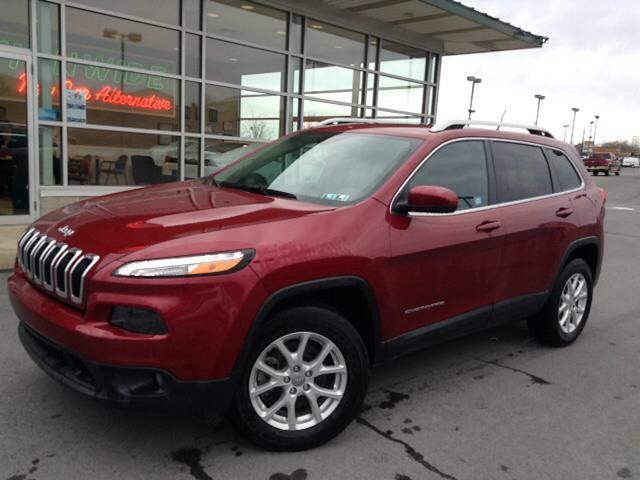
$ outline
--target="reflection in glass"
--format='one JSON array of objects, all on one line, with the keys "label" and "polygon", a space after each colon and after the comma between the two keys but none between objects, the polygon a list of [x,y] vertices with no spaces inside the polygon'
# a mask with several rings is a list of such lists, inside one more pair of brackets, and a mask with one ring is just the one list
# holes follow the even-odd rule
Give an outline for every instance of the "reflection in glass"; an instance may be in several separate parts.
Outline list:
[{"label": "reflection in glass", "polygon": [[331,25],[317,20],[309,19],[307,25],[306,52],[308,56],[323,59],[335,63],[339,63],[355,67],[363,67],[366,35]]},{"label": "reflection in glass", "polygon": [[69,128],[67,153],[68,159],[68,180],[70,185],[139,185],[154,184],[179,180],[179,136],[132,133],[87,129]]},{"label": "reflection in glass", "polygon": [[194,179],[200,177],[200,146],[201,142],[199,138],[185,137],[185,172],[184,179]]},{"label": "reflection in glass", "polygon": [[29,215],[28,135],[26,94],[28,89],[26,65],[23,61],[0,58],[0,215]]},{"label": "reflection in glass", "polygon": [[296,98],[289,98],[289,116],[287,119],[287,132],[294,132],[299,130],[300,110],[300,106],[301,100]]},{"label": "reflection in glass", "polygon": [[379,119],[383,119],[387,122],[407,123],[414,124],[419,124],[423,123],[421,116],[415,116],[399,114],[394,112],[387,112],[383,110],[378,110],[376,118]]},{"label": "reflection in glass", "polygon": [[367,58],[368,64],[368,68],[372,70],[377,70],[378,48],[378,44],[379,42],[377,37],[369,37],[369,42],[367,46],[368,50]]},{"label": "reflection in glass", "polygon": [[436,87],[426,87],[427,89],[427,107],[426,111],[427,115],[435,116],[436,102]]},{"label": "reflection in glass", "polygon": [[37,2],[37,30],[38,52],[42,53],[59,55],[59,47],[59,6],[50,2],[42,1]]},{"label": "reflection in glass", "polygon": [[79,3],[103,9],[109,10],[130,16],[138,17],[164,23],[175,25],[179,25],[180,13],[180,0],[153,0],[153,2],[146,0],[73,0]]},{"label": "reflection in glass", "polygon": [[423,85],[408,81],[400,80],[394,78],[379,76],[379,88],[377,105],[382,108],[405,111],[410,112],[421,113],[423,108],[423,99],[424,89]]},{"label": "reflection in glass", "polygon": [[[179,81],[174,79],[87,65],[67,63],[67,89],[83,93],[86,104],[86,122],[95,124],[121,126],[159,130],[179,130]],[[67,107],[67,117],[68,121],[81,121],[69,107]]]},{"label": "reflection in glass", "polygon": [[201,77],[201,36],[193,34],[186,34],[185,59],[185,73],[187,76],[199,78]]},{"label": "reflection in glass", "polygon": [[261,140],[269,140],[277,138],[280,134],[280,119],[283,115],[283,102],[281,96],[264,94],[250,91],[212,85],[207,85],[206,90],[205,133],[233,136]]},{"label": "reflection in glass", "polygon": [[151,25],[66,7],[67,55],[73,58],[79,58],[96,62],[126,66],[176,74],[180,74],[179,32]]},{"label": "reflection in glass", "polygon": [[61,127],[40,126],[39,131],[39,151],[40,173],[40,185],[62,185],[61,170]]},{"label": "reflection in glass", "polygon": [[248,142],[213,139],[209,138],[205,140],[205,159],[204,174],[209,175],[219,170],[223,167],[233,162],[250,153],[264,144],[260,142]]},{"label": "reflection in glass", "polygon": [[207,39],[206,62],[206,78],[210,80],[219,81],[238,85],[276,91],[282,91],[286,57],[283,55],[212,39]]},{"label": "reflection in glass", "polygon": [[201,92],[200,83],[187,81],[185,84],[185,131],[192,133],[200,133],[201,128],[200,115]]},{"label": "reflection in glass", "polygon": [[307,60],[305,69],[304,88],[305,95],[332,101],[337,101],[347,103],[360,103],[360,98],[362,75],[360,71],[339,67],[316,61]]},{"label": "reflection in glass", "polygon": [[426,60],[427,56],[427,52],[412,47],[386,41],[383,41],[380,51],[380,71],[382,72],[417,80],[424,81],[425,77]]},{"label": "reflection in glass", "polygon": [[206,26],[208,34],[225,37],[276,49],[285,50],[286,46],[287,31],[286,12],[245,0],[205,0]]},{"label": "reflection in glass", "polygon": [[369,106],[374,106],[374,96],[375,88],[376,74],[367,73],[367,87],[365,103]]},{"label": "reflection in glass", "polygon": [[38,66],[38,115],[40,120],[57,121],[61,119],[60,106],[60,62],[46,59],[39,59]]},{"label": "reflection in glass", "polygon": [[7,45],[16,47],[29,48],[29,2],[25,0],[0,0],[0,12],[3,12],[0,16],[0,45]]},{"label": "reflection in glass", "polygon": [[429,65],[428,78],[428,82],[432,83],[436,83],[438,72],[438,65],[439,55],[431,53],[429,56]]},{"label": "reflection in glass", "polygon": [[339,117],[359,117],[360,113],[360,108],[315,101],[304,99],[304,113],[303,128],[307,128],[312,126],[316,123],[330,118]]},{"label": "reflection in glass", "polygon": [[295,57],[291,57],[291,68],[290,70],[288,91],[295,93],[300,93],[300,73],[302,66],[302,59]]}]

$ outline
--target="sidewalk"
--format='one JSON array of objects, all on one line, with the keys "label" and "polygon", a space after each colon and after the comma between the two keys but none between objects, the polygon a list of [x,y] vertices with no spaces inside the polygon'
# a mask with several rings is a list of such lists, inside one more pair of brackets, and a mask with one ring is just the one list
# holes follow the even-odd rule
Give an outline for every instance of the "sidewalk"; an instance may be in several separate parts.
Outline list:
[{"label": "sidewalk", "polygon": [[26,226],[22,225],[18,226],[0,226],[0,270],[10,269],[13,267],[17,248],[17,241]]}]

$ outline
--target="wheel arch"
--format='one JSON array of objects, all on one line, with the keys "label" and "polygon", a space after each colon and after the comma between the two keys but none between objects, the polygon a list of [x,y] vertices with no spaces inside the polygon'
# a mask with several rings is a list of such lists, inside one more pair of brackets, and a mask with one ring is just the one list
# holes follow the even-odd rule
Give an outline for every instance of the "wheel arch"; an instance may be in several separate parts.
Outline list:
[{"label": "wheel arch", "polygon": [[313,280],[292,285],[283,288],[270,295],[260,308],[249,330],[235,364],[233,372],[234,377],[246,362],[252,347],[259,338],[259,332],[273,314],[284,309],[296,306],[313,304],[323,306],[332,309],[346,317],[362,337],[368,352],[371,366],[380,363],[383,357],[383,351],[381,337],[380,316],[376,299],[371,285],[363,278],[356,276],[341,276]]},{"label": "wheel arch", "polygon": [[599,238],[594,236],[579,239],[572,242],[566,250],[560,263],[558,269],[554,278],[554,282],[567,264],[575,258],[582,258],[589,266],[592,274],[594,286],[597,282],[600,274],[602,261],[602,253],[601,242]]}]

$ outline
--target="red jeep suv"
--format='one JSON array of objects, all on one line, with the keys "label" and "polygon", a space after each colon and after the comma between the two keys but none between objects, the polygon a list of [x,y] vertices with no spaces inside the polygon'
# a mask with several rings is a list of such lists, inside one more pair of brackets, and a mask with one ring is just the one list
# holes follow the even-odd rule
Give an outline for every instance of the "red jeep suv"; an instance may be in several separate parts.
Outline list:
[{"label": "red jeep suv", "polygon": [[573,148],[535,127],[526,134],[469,127],[469,122],[452,122],[435,127],[367,123],[345,120],[299,132],[267,145],[207,177],[84,200],[47,215],[34,223],[20,239],[15,271],[7,283],[11,301],[19,320],[19,337],[32,359],[53,378],[84,394],[125,405],[168,406],[213,419],[228,411],[236,426],[254,443],[275,450],[299,450],[324,443],[345,428],[362,407],[370,366],[449,338],[508,321],[526,320],[534,337],[559,347],[574,342],[585,326],[602,260],[605,194],[593,182]]}]

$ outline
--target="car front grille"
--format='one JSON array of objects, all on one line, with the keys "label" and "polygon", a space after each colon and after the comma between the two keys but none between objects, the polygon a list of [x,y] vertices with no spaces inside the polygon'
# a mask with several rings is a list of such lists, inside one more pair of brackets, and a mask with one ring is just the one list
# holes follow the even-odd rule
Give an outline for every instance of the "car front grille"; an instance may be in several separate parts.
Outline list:
[{"label": "car front grille", "polygon": [[79,249],[69,247],[66,243],[60,242],[43,234],[32,227],[20,239],[18,245],[18,263],[31,282],[53,295],[63,300],[79,306],[84,305],[84,292],[86,276],[99,259],[97,255],[90,253],[84,253]]}]

